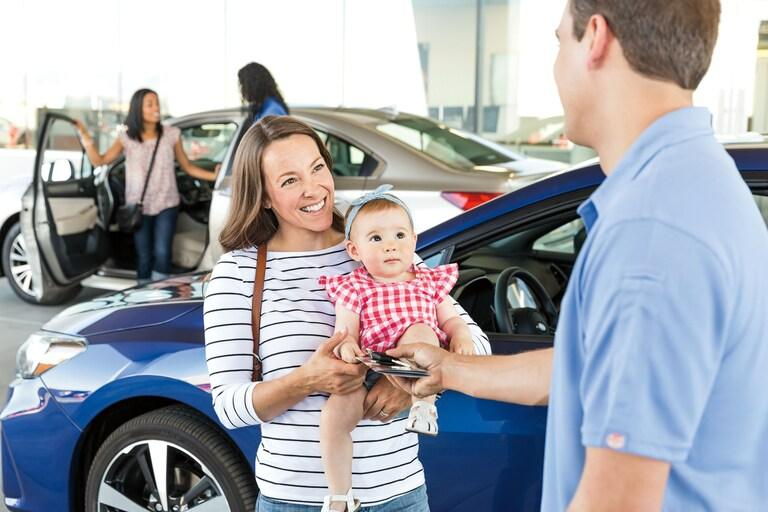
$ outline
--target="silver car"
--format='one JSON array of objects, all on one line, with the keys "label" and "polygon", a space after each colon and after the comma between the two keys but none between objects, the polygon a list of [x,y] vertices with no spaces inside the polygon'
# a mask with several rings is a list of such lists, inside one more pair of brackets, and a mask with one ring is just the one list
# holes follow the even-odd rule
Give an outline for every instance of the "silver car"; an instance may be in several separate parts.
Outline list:
[{"label": "silver car", "polygon": [[[2,226],[2,267],[12,288],[22,299],[35,304],[56,304],[73,297],[82,285],[108,289],[123,289],[136,283],[133,235],[120,232],[114,222],[114,213],[123,200],[125,166],[122,157],[107,166],[93,168],[82,149],[73,120],[58,114],[48,114],[41,129],[42,136],[34,167],[34,180],[22,198],[20,214],[14,213],[18,200],[18,188],[11,191],[14,196],[0,199],[8,205]],[[333,108],[294,108],[291,113],[309,123],[320,135],[333,157],[337,206],[344,212],[350,200],[387,182],[394,185],[393,191],[411,207],[418,232],[519,186],[565,166],[558,162],[526,158],[481,138],[415,115],[378,110]],[[228,207],[234,151],[244,132],[244,114],[239,108],[201,113],[170,120],[171,124],[180,127],[183,146],[196,165],[212,170],[219,162],[223,166],[216,183],[199,181],[178,170],[177,181],[181,199],[179,220],[173,242],[173,265],[178,273],[213,267],[221,252],[217,237]]]}]

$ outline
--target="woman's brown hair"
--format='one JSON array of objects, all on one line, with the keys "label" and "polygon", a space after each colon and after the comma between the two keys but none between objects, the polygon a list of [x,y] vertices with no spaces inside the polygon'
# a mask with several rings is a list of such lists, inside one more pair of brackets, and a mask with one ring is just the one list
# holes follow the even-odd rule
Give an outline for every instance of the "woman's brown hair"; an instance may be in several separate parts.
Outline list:
[{"label": "woman's brown hair", "polygon": [[[219,241],[225,252],[253,247],[272,239],[278,228],[278,221],[273,211],[264,207],[264,202],[267,197],[264,185],[262,166],[263,151],[274,141],[279,140],[295,135],[307,135],[314,140],[323,159],[329,170],[333,168],[332,159],[329,152],[316,132],[307,124],[291,116],[267,116],[249,128],[238,145],[234,160],[232,178],[232,193],[227,217],[219,236]],[[334,208],[332,228],[344,232],[344,220],[339,211]]]}]

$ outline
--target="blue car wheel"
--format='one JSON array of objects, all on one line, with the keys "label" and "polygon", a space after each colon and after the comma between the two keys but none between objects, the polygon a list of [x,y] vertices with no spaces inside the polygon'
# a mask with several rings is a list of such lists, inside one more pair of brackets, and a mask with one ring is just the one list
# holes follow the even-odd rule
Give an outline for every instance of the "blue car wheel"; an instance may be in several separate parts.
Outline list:
[{"label": "blue car wheel", "polygon": [[250,512],[254,511],[257,490],[252,469],[229,440],[225,439],[207,418],[183,406],[171,406],[144,414],[122,425],[109,436],[97,452],[88,475],[86,487],[86,512],[138,511],[177,512],[208,510],[239,512]]}]

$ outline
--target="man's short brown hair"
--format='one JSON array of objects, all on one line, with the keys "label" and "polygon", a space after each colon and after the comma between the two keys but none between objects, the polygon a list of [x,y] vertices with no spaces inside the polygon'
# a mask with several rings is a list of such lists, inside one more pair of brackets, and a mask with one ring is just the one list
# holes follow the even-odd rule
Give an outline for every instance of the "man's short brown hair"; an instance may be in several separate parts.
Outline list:
[{"label": "man's short brown hair", "polygon": [[625,57],[634,70],[649,77],[673,82],[685,89],[695,90],[708,69],[717,37],[720,14],[720,0],[570,0],[570,8],[573,19],[573,32],[577,40],[582,40],[589,18],[596,14],[602,15],[622,46]]}]

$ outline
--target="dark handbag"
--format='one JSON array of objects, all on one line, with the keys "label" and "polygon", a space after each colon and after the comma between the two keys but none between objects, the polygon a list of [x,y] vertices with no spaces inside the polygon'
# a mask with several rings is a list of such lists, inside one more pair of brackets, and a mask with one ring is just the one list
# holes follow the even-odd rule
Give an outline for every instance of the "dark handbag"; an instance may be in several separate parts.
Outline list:
[{"label": "dark handbag", "polygon": [[116,213],[116,221],[120,231],[128,233],[134,233],[140,229],[142,222],[142,203],[140,202],[120,206]]},{"label": "dark handbag", "polygon": [[152,155],[147,176],[141,198],[137,203],[125,204],[118,208],[115,215],[119,230],[128,233],[133,233],[139,230],[142,224],[143,216],[143,202],[149,182],[161,136],[161,134],[158,134],[156,143]]},{"label": "dark handbag", "polygon": [[267,250],[266,243],[258,245],[257,263],[254,284],[254,289],[252,301],[252,323],[253,345],[253,366],[252,381],[262,381],[262,365],[261,360],[258,354],[259,344],[260,318],[261,314],[262,294],[264,285],[266,262],[266,256]]}]

